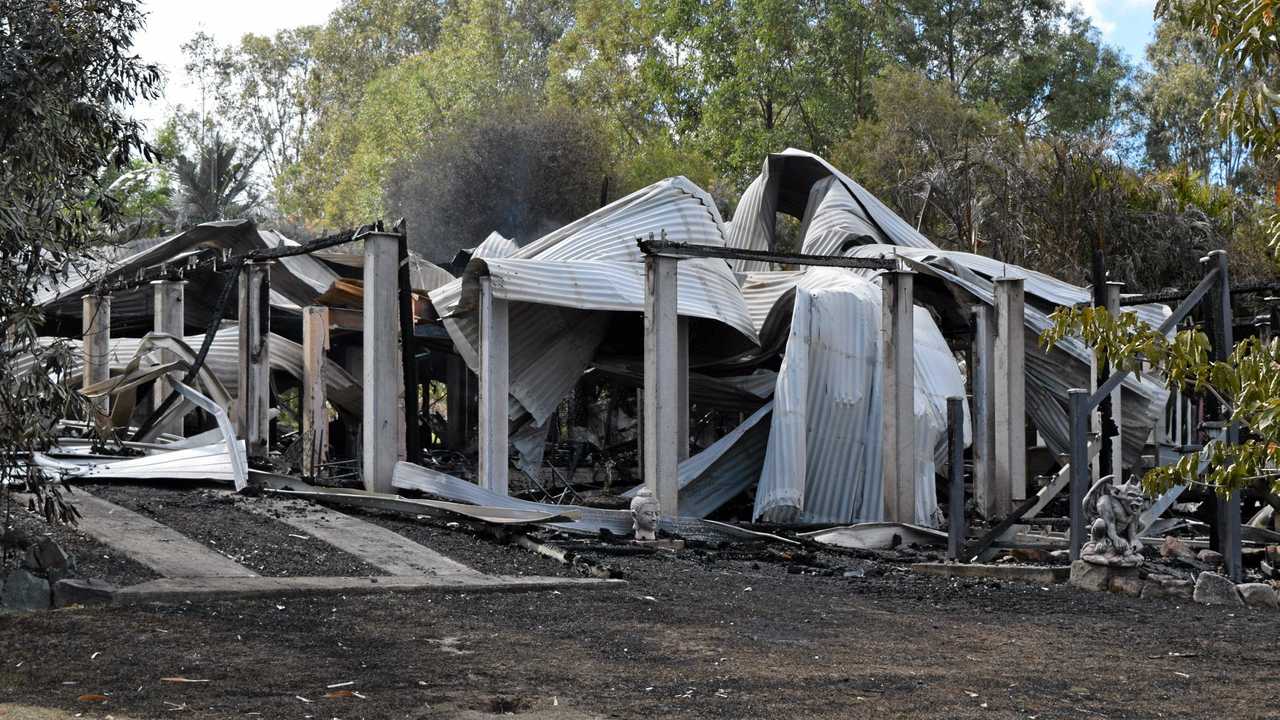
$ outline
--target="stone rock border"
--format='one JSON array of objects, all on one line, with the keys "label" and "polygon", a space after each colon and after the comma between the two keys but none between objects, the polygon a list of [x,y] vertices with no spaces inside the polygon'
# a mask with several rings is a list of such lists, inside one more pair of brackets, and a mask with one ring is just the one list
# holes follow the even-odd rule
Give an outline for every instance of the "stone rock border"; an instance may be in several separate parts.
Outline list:
[{"label": "stone rock border", "polygon": [[1246,583],[1237,585],[1224,575],[1208,571],[1201,572],[1194,584],[1190,581],[1170,575],[1150,574],[1143,576],[1139,568],[1126,568],[1102,566],[1076,560],[1071,567],[1069,584],[1080,589],[1093,592],[1114,592],[1145,598],[1161,598],[1179,600],[1190,600],[1200,604],[1233,607],[1246,607],[1280,610],[1280,594],[1272,585],[1265,583]]}]

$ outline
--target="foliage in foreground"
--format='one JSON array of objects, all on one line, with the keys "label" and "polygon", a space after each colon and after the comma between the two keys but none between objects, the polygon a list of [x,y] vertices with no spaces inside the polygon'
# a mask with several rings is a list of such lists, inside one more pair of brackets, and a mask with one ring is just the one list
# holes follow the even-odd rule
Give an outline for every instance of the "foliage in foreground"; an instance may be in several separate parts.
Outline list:
[{"label": "foliage in foreground", "polygon": [[1187,454],[1176,464],[1154,468],[1144,476],[1144,488],[1157,494],[1179,484],[1206,484],[1224,493],[1251,487],[1266,492],[1280,492],[1280,372],[1280,339],[1265,341],[1255,337],[1240,341],[1225,360],[1213,360],[1210,340],[1202,330],[1183,330],[1168,338],[1137,319],[1133,311],[1112,315],[1104,307],[1062,307],[1050,315],[1051,327],[1039,339],[1046,348],[1067,337],[1079,337],[1094,350],[1100,362],[1116,370],[1139,372],[1145,365],[1166,379],[1169,387],[1215,398],[1229,412],[1229,422],[1237,423],[1249,433],[1244,441],[1233,445],[1218,439],[1207,440],[1204,453],[1209,461],[1204,475],[1199,475],[1200,454]]},{"label": "foliage in foreground", "polygon": [[57,492],[26,468],[24,455],[49,448],[60,420],[81,414],[80,397],[64,383],[74,360],[65,342],[41,343],[38,334],[43,317],[38,303],[49,277],[74,271],[70,263],[92,246],[118,214],[118,205],[101,185],[104,169],[125,167],[136,153],[153,159],[141,127],[120,109],[156,95],[159,72],[128,53],[132,38],[142,24],[142,14],[133,0],[66,0],[55,4],[39,0],[10,0],[0,5],[0,186],[0,388],[0,478],[29,481],[47,518],[73,518]]},{"label": "foliage in foreground", "polygon": [[[1185,330],[1167,339],[1129,313],[1114,317],[1101,307],[1060,308],[1051,315],[1052,328],[1040,337],[1046,347],[1068,336],[1082,337],[1102,361],[1117,369],[1136,370],[1144,361],[1165,377],[1169,385],[1214,397],[1226,411],[1229,422],[1239,425],[1243,438],[1235,444],[1209,439],[1203,452],[1209,460],[1205,474],[1198,475],[1199,455],[1188,455],[1174,465],[1151,469],[1143,480],[1149,491],[1160,491],[1177,484],[1206,484],[1223,493],[1251,488],[1265,495],[1280,492],[1280,354],[1280,339],[1249,338],[1237,343],[1226,359],[1211,358],[1209,338],[1200,330]],[[1211,43],[1225,77],[1213,106],[1199,119],[1204,127],[1217,131],[1222,138],[1236,138],[1258,166],[1274,168],[1280,160],[1280,94],[1274,69],[1280,66],[1280,48],[1273,0],[1159,0],[1156,13],[1181,26],[1191,40]],[[1280,253],[1280,215],[1273,210],[1261,225],[1274,252]]]}]

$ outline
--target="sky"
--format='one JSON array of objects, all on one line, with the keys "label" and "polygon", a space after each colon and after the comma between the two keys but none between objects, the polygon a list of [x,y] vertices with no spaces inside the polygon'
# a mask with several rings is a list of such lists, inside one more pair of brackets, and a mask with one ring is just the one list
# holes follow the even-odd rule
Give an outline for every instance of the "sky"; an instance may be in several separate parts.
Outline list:
[{"label": "sky", "polygon": [[[184,78],[181,44],[201,29],[214,36],[221,45],[233,43],[246,33],[271,34],[280,29],[324,22],[340,0],[219,0],[215,2],[193,2],[189,0],[143,0],[142,6],[148,14],[147,27],[136,40],[135,50],[145,61],[160,64],[167,78],[163,99],[137,108],[138,116],[154,128],[179,104],[194,106],[199,96]],[[1105,42],[1119,48],[1135,62],[1143,61],[1145,45],[1151,40],[1153,0],[1069,0],[1091,19]]]},{"label": "sky", "polygon": [[191,106],[198,103],[198,93],[185,82],[181,45],[198,31],[208,32],[222,45],[234,43],[245,33],[272,34],[281,29],[303,25],[323,23],[338,4],[338,0],[218,0],[214,2],[194,2],[190,0],[143,0],[141,6],[148,15],[145,29],[135,40],[134,50],[144,61],[160,65],[166,76],[164,98],[136,109],[138,116],[154,128],[179,104]]},{"label": "sky", "polygon": [[1154,0],[1075,0],[1076,4],[1098,29],[1105,43],[1121,48],[1133,62],[1145,61],[1145,48],[1153,36],[1153,16]]}]

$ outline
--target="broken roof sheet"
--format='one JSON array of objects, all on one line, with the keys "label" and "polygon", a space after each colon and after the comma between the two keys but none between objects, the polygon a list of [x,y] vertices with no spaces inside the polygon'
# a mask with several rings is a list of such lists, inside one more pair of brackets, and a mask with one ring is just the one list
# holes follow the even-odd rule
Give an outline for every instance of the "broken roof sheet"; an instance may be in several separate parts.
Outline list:
[{"label": "broken roof sheet", "polygon": [[[300,246],[277,231],[259,230],[251,220],[236,220],[205,223],[185,231],[161,238],[142,239],[103,249],[95,255],[69,265],[61,276],[45,280],[37,302],[51,314],[78,318],[81,311],[79,298],[100,283],[127,280],[144,270],[168,264],[178,270],[195,254],[210,249],[240,254],[259,249]],[[313,304],[341,277],[328,263],[358,268],[363,266],[363,255],[330,251],[281,257],[271,268],[271,304],[273,308],[297,313],[301,307]],[[145,317],[151,314],[152,293],[148,286],[112,293],[112,307],[115,317]],[[453,280],[452,274],[410,252],[410,283],[419,292],[430,291]],[[203,325],[209,319],[199,314],[209,312],[225,275],[219,275],[217,281],[189,288],[186,300],[188,321]],[[199,290],[208,295],[202,303]]]},{"label": "broken roof sheet", "polygon": [[[217,331],[204,364],[223,386],[230,397],[234,397],[238,391],[240,356],[238,326],[234,323],[226,323]],[[362,394],[360,382],[335,362],[325,363],[324,371],[327,399],[341,410],[358,415],[362,412]],[[274,333],[269,336],[270,369],[289,373],[298,378],[302,377],[303,354],[301,345]],[[119,373],[127,367],[146,338],[113,338],[109,339],[108,360],[112,373]],[[41,344],[46,345],[56,341],[67,343],[74,351],[71,355],[71,363],[66,372],[65,380],[74,385],[80,385],[83,368],[82,341],[50,338],[41,338]],[[198,348],[204,340],[204,334],[187,336],[183,340],[189,348]],[[33,359],[23,358],[18,361],[30,368]]]},{"label": "broken roof sheet", "polygon": [[[713,201],[707,193],[683,177],[666,179],[618,200],[523,247],[507,258],[474,258],[463,277],[431,293],[431,300],[461,355],[472,369],[478,371],[478,275],[488,274],[497,297],[510,301],[511,394],[540,426],[588,366],[607,330],[610,312],[644,312],[644,259],[635,240],[664,233],[669,240],[710,245],[725,245],[723,224]],[[721,355],[753,346],[756,334],[735,278],[725,261],[697,260],[680,263],[677,298],[679,315],[711,322],[694,336],[694,355]]]},{"label": "broken roof sheet", "polygon": [[[556,513],[574,513],[576,517],[568,520],[545,523],[551,527],[571,533],[597,535],[603,531],[620,536],[630,536],[633,531],[633,520],[629,510],[613,510],[575,505],[562,505],[534,502],[494,493],[477,485],[431,469],[405,462],[397,462],[394,472],[393,487],[419,491],[452,501],[474,504],[482,507]],[[658,525],[662,530],[695,540],[742,542],[775,541],[796,544],[792,541],[771,534],[756,532],[723,523],[688,517],[663,517]]]},{"label": "broken roof sheet", "polygon": [[[877,281],[843,269],[817,267],[808,269],[796,286],[789,336],[775,391],[771,433],[755,502],[754,517],[783,522],[849,522],[883,520],[882,455],[881,289]],[[927,310],[917,306],[913,315],[915,352],[916,523],[926,525],[936,524],[935,459],[945,438],[947,396],[965,396],[964,381],[956,362]]]},{"label": "broken roof sheet", "polygon": [[519,246],[511,239],[504,236],[495,230],[479,245],[471,250],[471,259],[505,258],[516,254],[519,250]]},{"label": "broken roof sheet", "polygon": [[[1069,451],[1067,389],[1089,387],[1089,362],[1092,351],[1078,338],[1064,338],[1047,351],[1039,345],[1039,337],[1050,325],[1047,313],[1037,305],[1055,306],[1090,301],[1087,291],[1060,280],[985,257],[963,252],[904,248],[880,245],[855,247],[846,251],[849,255],[867,257],[895,254],[916,271],[941,279],[973,300],[991,305],[995,302],[992,278],[1008,272],[1010,277],[1022,277],[1029,301],[1025,304],[1024,320],[1026,327],[1027,412],[1051,449],[1060,455]],[[1126,464],[1137,464],[1144,450],[1146,440],[1168,397],[1168,391],[1158,379],[1130,374],[1122,385],[1122,413],[1124,460]],[[1164,305],[1140,305],[1132,308],[1143,322],[1155,326],[1162,322],[1170,312]]]},{"label": "broken roof sheet", "polygon": [[[777,244],[776,213],[782,212],[801,220],[803,224],[802,247],[817,254],[833,254],[849,240],[859,243],[881,243],[920,248],[936,248],[936,246],[864,188],[823,159],[809,152],[790,148],[780,153],[772,154],[765,160],[761,173],[743,193],[734,216],[728,243],[730,247],[754,250],[774,250]],[[761,261],[733,260],[733,269],[742,272],[771,270],[770,264]]]}]

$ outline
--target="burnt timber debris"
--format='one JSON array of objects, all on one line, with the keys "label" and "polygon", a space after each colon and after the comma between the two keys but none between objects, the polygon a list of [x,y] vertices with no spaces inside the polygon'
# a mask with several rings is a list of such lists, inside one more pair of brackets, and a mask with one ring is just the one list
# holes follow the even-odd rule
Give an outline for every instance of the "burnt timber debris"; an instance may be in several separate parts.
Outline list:
[{"label": "burnt timber debris", "polygon": [[[301,244],[245,221],[207,223],[169,237],[134,241],[78,263],[74,273],[45,279],[46,334],[77,346],[81,358],[66,376],[92,404],[89,418],[67,418],[59,444],[28,459],[37,471],[72,484],[151,480],[173,485],[225,484],[247,503],[314,502],[323,506],[442,518],[574,568],[590,582],[620,574],[577,551],[587,542],[619,555],[748,544],[787,558],[807,547],[914,564],[923,572],[1064,582],[1084,588],[1157,596],[1197,595],[1272,607],[1277,597],[1243,581],[1280,578],[1280,527],[1267,503],[1244,525],[1239,494],[1216,503],[1182,487],[1157,498],[1138,498],[1136,486],[1099,482],[1200,452],[1205,437],[1237,437],[1214,404],[1165,389],[1160,378],[1097,368],[1091,349],[1070,338],[1047,350],[1037,342],[1054,307],[1100,302],[1133,310],[1148,325],[1170,332],[1197,310],[1211,319],[1215,355],[1231,348],[1233,288],[1224,252],[1205,258],[1206,278],[1192,291],[1125,297],[1113,282],[1099,293],[986,257],[938,248],[861,186],[815,154],[791,149],[768,157],[728,221],[707,192],[681,176],[656,182],[523,246],[494,233],[443,269],[410,251],[412,228],[378,224]],[[120,590],[76,579],[67,596],[174,598],[201,592],[217,597],[323,592],[324,578],[270,579],[200,552],[153,561],[147,537],[181,535],[88,493],[83,499],[90,535],[125,547],[160,577]],[[496,578],[441,559],[434,569],[413,573],[435,552],[406,541],[379,547],[389,532],[344,518],[320,535],[389,575],[330,583],[340,591],[442,587],[547,588],[553,578]],[[28,562],[8,593],[42,607],[56,600],[59,578]],[[798,252],[781,250],[776,214],[800,221]],[[1211,556],[1170,550],[1213,545]],[[1121,526],[1107,503],[1125,505]],[[1097,562],[1118,551],[1125,562]]]}]

